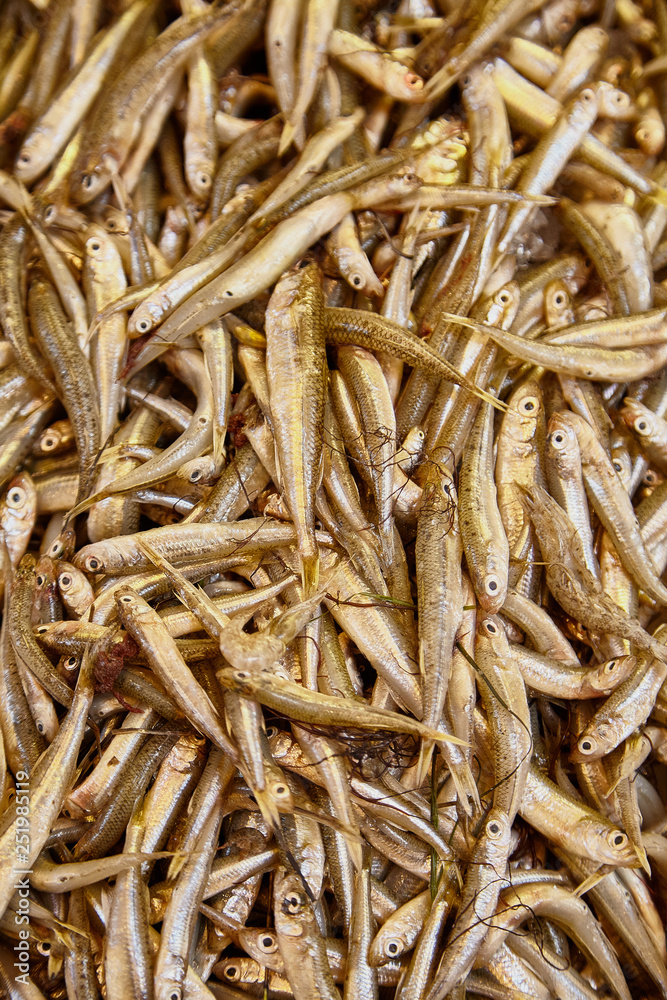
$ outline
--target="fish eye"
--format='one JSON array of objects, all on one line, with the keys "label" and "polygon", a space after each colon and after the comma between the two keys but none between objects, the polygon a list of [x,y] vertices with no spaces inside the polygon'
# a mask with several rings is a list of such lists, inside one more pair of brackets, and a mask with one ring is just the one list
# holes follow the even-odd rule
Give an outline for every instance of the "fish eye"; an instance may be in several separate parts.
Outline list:
[{"label": "fish eye", "polygon": [[52,450],[56,447],[58,442],[58,438],[54,435],[47,435],[42,439],[41,444],[41,449],[44,451],[48,451]]},{"label": "fish eye", "polygon": [[119,599],[121,603],[127,604],[132,603],[133,599],[132,595],[126,594],[122,595]]},{"label": "fish eye", "polygon": [[401,944],[397,939],[392,939],[387,942],[385,949],[386,954],[392,958],[396,957],[400,954],[401,950]]},{"label": "fish eye", "polygon": [[14,487],[7,493],[7,506],[13,509],[17,509],[25,503],[26,498],[26,494],[25,490],[19,487]]},{"label": "fish eye", "polygon": [[617,660],[610,660],[605,666],[605,672],[609,673],[613,672],[616,668],[617,664]]},{"label": "fish eye", "polygon": [[36,578],[36,583],[38,587],[43,587],[46,582],[46,577],[42,574],[38,574]]},{"label": "fish eye", "polygon": [[169,1000],[181,1000],[182,996],[182,990],[178,987],[173,987],[169,993]]},{"label": "fish eye", "polygon": [[211,178],[207,175],[202,173],[199,177],[199,182],[202,187],[208,187],[211,183]]},{"label": "fish eye", "polygon": [[500,592],[500,581],[497,576],[492,574],[485,577],[484,582],[484,591],[490,596],[497,596]]},{"label": "fish eye", "polygon": [[488,635],[497,635],[499,630],[493,621],[488,619],[483,622],[483,626]]},{"label": "fish eye", "polygon": [[650,424],[645,418],[641,418],[635,422],[635,428],[638,433],[643,435],[647,435],[650,431]]},{"label": "fish eye", "polygon": [[498,301],[503,305],[507,304],[511,301],[511,297],[508,291],[501,291],[498,297]]},{"label": "fish eye", "polygon": [[299,912],[305,901],[303,897],[298,892],[291,892],[284,898],[282,908],[284,912],[294,914]]},{"label": "fish eye", "polygon": [[93,185],[93,177],[88,174],[82,176],[81,181],[82,185],[86,190],[90,190]]},{"label": "fish eye", "polygon": [[51,949],[51,943],[48,941],[41,941],[36,944],[36,949],[40,955],[45,956],[49,956]]},{"label": "fish eye", "polygon": [[72,670],[76,668],[78,664],[78,656],[72,655],[65,659],[64,664],[65,669]]},{"label": "fish eye", "polygon": [[565,295],[561,292],[559,292],[555,295],[554,300],[555,304],[559,306],[563,305],[565,302]]},{"label": "fish eye", "polygon": [[616,471],[620,473],[621,472],[623,468],[622,463],[618,460],[614,460],[612,464],[615,470]]},{"label": "fish eye", "polygon": [[273,935],[265,934],[259,939],[258,943],[260,948],[264,953],[269,954],[274,953],[278,947],[277,939]]},{"label": "fish eye", "polygon": [[522,400],[519,405],[520,412],[527,413],[532,413],[538,409],[539,409],[539,400],[533,395]]},{"label": "fish eye", "polygon": [[229,981],[234,982],[238,981],[240,978],[241,972],[239,968],[234,965],[226,967],[223,974]]},{"label": "fish eye", "polygon": [[45,732],[45,728],[44,724],[41,720],[37,720],[36,723],[36,727],[39,733],[42,734]]},{"label": "fish eye", "polygon": [[19,157],[19,162],[23,164],[26,164],[30,162],[31,158],[29,153],[27,152],[22,152]]},{"label": "fish eye", "polygon": [[151,325],[149,319],[140,319],[136,324],[137,330],[141,333],[147,333],[151,329]]},{"label": "fish eye", "polygon": [[555,431],[551,436],[550,440],[554,447],[558,450],[562,449],[566,443],[566,437],[564,433],[560,431]]},{"label": "fish eye", "polygon": [[354,274],[356,275],[351,276],[350,282],[354,287],[358,288],[362,286],[363,282],[362,277],[358,274]]},{"label": "fish eye", "polygon": [[96,572],[103,568],[102,562],[96,557],[92,556],[86,559],[85,564],[87,569],[91,572]]},{"label": "fish eye", "polygon": [[59,581],[61,588],[68,589],[72,586],[73,580],[70,574],[66,573],[60,576]]},{"label": "fish eye", "polygon": [[98,251],[102,248],[101,247],[100,243],[97,241],[89,243],[89,246],[92,251]]},{"label": "fish eye", "polygon": [[578,741],[577,746],[579,752],[585,755],[591,755],[597,750],[597,743],[592,737],[583,737]]},{"label": "fish eye", "polygon": [[189,477],[190,482],[195,483],[203,477],[203,470],[199,469],[194,469]]},{"label": "fish eye", "polygon": [[658,480],[658,477],[655,470],[648,469],[643,478],[643,484],[649,486],[653,486],[657,484]]},{"label": "fish eye", "polygon": [[609,844],[619,850],[620,850],[628,846],[628,837],[620,831],[611,831],[608,837]]},{"label": "fish eye", "polygon": [[271,726],[266,729],[266,733],[267,739],[271,740],[277,736],[279,731],[277,727]]},{"label": "fish eye", "polygon": [[273,793],[278,797],[283,798],[289,796],[289,788],[284,784],[280,783],[273,786]]},{"label": "fish eye", "polygon": [[498,837],[502,834],[502,827],[501,823],[496,820],[492,820],[487,823],[486,827],[486,831],[488,835],[492,840]]},{"label": "fish eye", "polygon": [[48,626],[44,625],[37,627],[36,632],[37,634],[42,635],[46,634],[49,631]]}]

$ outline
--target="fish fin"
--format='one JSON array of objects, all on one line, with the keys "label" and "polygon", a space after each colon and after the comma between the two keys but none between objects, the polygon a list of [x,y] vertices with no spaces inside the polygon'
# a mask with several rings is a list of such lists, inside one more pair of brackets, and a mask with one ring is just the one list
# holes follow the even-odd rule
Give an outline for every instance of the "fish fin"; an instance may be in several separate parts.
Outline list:
[{"label": "fish fin", "polygon": [[289,121],[285,123],[279,144],[278,155],[281,156],[286,152],[295,140],[295,138],[297,131],[297,126]]},{"label": "fish fin", "polygon": [[642,867],[650,879],[652,877],[651,869],[645,848],[641,844],[633,843],[633,847]]},{"label": "fish fin", "polygon": [[317,590],[319,578],[319,566],[320,560],[319,553],[316,548],[315,554],[301,555],[301,570],[302,584],[305,598],[311,597]]},{"label": "fish fin", "polygon": [[593,888],[608,874],[608,870],[605,868],[604,870],[594,872],[581,882],[579,886],[574,891],[574,895],[579,898],[584,895]]}]

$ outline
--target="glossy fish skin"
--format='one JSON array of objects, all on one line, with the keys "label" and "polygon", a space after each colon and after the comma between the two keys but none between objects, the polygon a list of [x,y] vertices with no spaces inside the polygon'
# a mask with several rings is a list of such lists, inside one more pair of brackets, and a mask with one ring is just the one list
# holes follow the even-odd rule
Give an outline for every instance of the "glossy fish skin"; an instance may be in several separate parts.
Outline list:
[{"label": "glossy fish skin", "polygon": [[37,497],[33,480],[27,472],[22,472],[10,482],[5,494],[0,502],[0,527],[4,532],[4,542],[12,566],[16,568],[25,552],[31,534],[34,528],[37,511]]},{"label": "glossy fish skin", "polygon": [[303,31],[298,70],[298,82],[295,89],[294,104],[286,113],[286,122],[281,139],[279,154],[284,153],[293,141],[300,150],[305,142],[304,117],[314,97],[318,78],[326,62],[326,50],[330,35],[335,23],[338,7],[338,0],[328,4],[325,0],[315,0],[313,4],[308,4],[304,13]]},{"label": "glossy fish skin", "polygon": [[462,543],[458,523],[457,496],[453,480],[445,464],[446,455],[442,455],[442,465],[434,461],[424,488],[417,529],[416,558],[419,617],[420,656],[424,678],[424,722],[435,727],[442,716],[449,678],[456,634],[459,626],[458,616],[463,604],[463,583],[461,572]]},{"label": "glossy fish skin", "polygon": [[364,727],[385,729],[422,735],[428,738],[445,740],[449,738],[430,729],[417,721],[383,709],[375,709],[362,702],[349,702],[330,696],[312,692],[280,677],[267,674],[252,674],[248,671],[225,668],[217,671],[217,678],[223,686],[236,690],[276,709],[291,707],[295,719],[306,721],[318,719],[335,723],[336,718],[342,721],[348,719],[348,724]]},{"label": "glossy fish skin", "polygon": [[191,714],[194,721],[216,745],[224,749],[235,760],[236,752],[223,730],[208,696],[195,681],[158,615],[145,601],[129,588],[122,588],[116,595],[119,616],[132,636],[144,649],[151,665],[167,688],[177,701],[185,700],[184,712]]},{"label": "glossy fish skin", "polygon": [[580,668],[572,668],[563,663],[515,643],[512,648],[526,685],[534,690],[557,697],[598,698],[624,682],[636,670],[637,662],[634,656],[619,656],[598,665],[591,666],[588,670]]},{"label": "glossy fish skin", "polygon": [[283,220],[260,241],[253,239],[252,248],[240,261],[233,263],[233,258],[226,261],[224,270],[206,284],[207,270],[206,265],[198,270],[199,279],[189,298],[178,297],[180,303],[162,324],[160,335],[161,343],[156,347],[149,345],[145,350],[143,362],[164,349],[164,345],[193,332],[206,322],[219,318],[251,299],[274,283],[281,274],[305,253],[312,242],[328,232],[353,208],[363,208],[367,203],[376,201],[379,193],[382,200],[399,197],[417,188],[416,176],[400,174],[377,181],[371,181],[354,192],[345,191],[323,197]]},{"label": "glossy fish skin", "polygon": [[624,400],[621,415],[626,424],[639,436],[639,443],[649,459],[663,471],[667,468],[667,426],[663,418],[645,406],[641,402],[630,397],[626,396]]},{"label": "glossy fish skin", "polygon": [[534,376],[528,377],[520,383],[508,399],[508,409],[504,417],[497,439],[495,477],[501,519],[507,536],[511,556],[515,555],[526,529],[527,519],[520,495],[521,487],[532,484],[545,485],[545,448],[546,426],[541,374],[538,369]]},{"label": "glossy fish skin", "polygon": [[[26,867],[30,867],[41,851],[49,835],[52,824],[60,813],[65,793],[72,780],[93,694],[92,664],[87,657],[83,665],[68,713],[56,737],[40,760],[40,766],[33,769],[31,795],[34,817],[31,829],[31,840],[26,856]],[[18,814],[0,835],[0,909],[5,910],[14,891]]]},{"label": "glossy fish skin", "polygon": [[391,580],[394,559],[394,540],[393,500],[394,486],[393,464],[397,444],[394,412],[386,380],[379,364],[373,356],[362,348],[351,346],[338,348],[338,365],[356,403],[368,455],[368,475],[371,481],[377,510],[378,527],[386,573]]},{"label": "glossy fish skin", "polygon": [[478,621],[475,648],[475,656],[481,673],[480,692],[493,738],[494,750],[494,777],[493,808],[506,815],[511,823],[520,805],[533,749],[527,698],[523,680],[509,644],[500,618],[496,616],[483,616]]},{"label": "glossy fish skin", "polygon": [[[667,997],[664,913],[656,890],[667,873],[664,762],[667,758],[667,652],[663,624],[667,536],[667,166],[661,157],[667,101],[667,0],[492,0],[385,3],[351,0],[121,0],[15,0],[0,6],[0,596],[0,896],[0,993],[128,1000],[238,1000],[253,994],[294,1000],[462,1000],[464,994],[510,1000]],[[29,983],[15,980],[18,839],[25,816],[30,836]]]},{"label": "glossy fish skin", "polygon": [[32,632],[31,623],[32,597],[35,587],[35,571],[36,561],[33,553],[27,553],[22,559],[15,576],[10,600],[8,605],[6,628],[16,657],[25,667],[33,673],[54,698],[64,705],[69,706],[72,701],[72,690],[59,676],[39,646]]},{"label": "glossy fish skin", "polygon": [[11,344],[18,359],[20,359],[27,374],[34,378],[50,389],[52,385],[48,372],[39,356],[35,352],[30,342],[29,330],[21,284],[22,265],[27,243],[28,228],[21,216],[17,212],[3,229],[0,241],[2,252],[0,256],[0,322],[4,334]]},{"label": "glossy fish skin", "polygon": [[191,944],[198,913],[198,906],[216,849],[223,812],[218,808],[213,809],[197,841],[192,857],[185,862],[164,916],[159,948],[155,964],[155,1000],[171,1000],[175,993],[183,989]]},{"label": "glossy fish skin", "polygon": [[[561,116],[555,124],[539,141],[529,165],[523,172],[517,188],[524,193],[537,194],[544,193],[553,183],[569,158],[576,149],[584,135],[589,131],[597,116],[598,104],[595,92],[589,88],[584,88],[570,104],[563,109]],[[522,208],[511,211],[505,229],[500,238],[498,248],[500,252],[506,252],[533,210],[529,205]]]},{"label": "glossy fish skin", "polygon": [[451,931],[435,977],[426,994],[427,1000],[443,1000],[447,993],[465,977],[472,966],[476,952],[487,930],[486,921],[494,911],[500,891],[506,882],[506,869],[510,846],[510,825],[504,812],[492,808],[488,815],[482,832],[476,841],[465,878],[457,919]]},{"label": "glossy fish skin", "polygon": [[345,631],[374,666],[379,676],[384,679],[393,693],[392,697],[418,718],[422,718],[423,708],[417,642],[413,624],[406,612],[397,612],[392,606],[375,608],[375,600],[356,601],[354,595],[367,592],[368,582],[352,567],[344,562],[330,584],[330,596],[324,600],[335,620]]},{"label": "glossy fish skin", "polygon": [[379,994],[378,985],[379,977],[377,971],[369,962],[369,951],[372,938],[374,922],[371,899],[371,872],[370,851],[366,851],[365,865],[355,872],[355,903],[350,924],[346,975],[343,994],[344,998],[352,998],[362,995],[375,1000]]},{"label": "glossy fish skin", "polygon": [[498,507],[497,490],[492,476],[493,452],[493,408],[485,403],[479,409],[464,456],[461,473],[459,508],[459,521],[463,544],[477,598],[484,610],[490,614],[496,613],[502,606],[507,591],[509,567],[509,545]]},{"label": "glossy fish skin", "polygon": [[603,864],[635,866],[637,862],[636,854],[629,842],[627,835],[603,816],[563,792],[532,763],[528,773],[524,795],[520,808],[520,814],[556,844],[576,855]]},{"label": "glossy fish skin", "polygon": [[67,409],[74,430],[80,462],[80,477],[78,499],[83,499],[87,494],[91,483],[100,443],[100,428],[96,393],[90,365],[71,332],[54,287],[39,276],[31,282],[28,295],[28,302],[31,321],[38,344],[53,368],[55,381]]},{"label": "glossy fish skin", "polygon": [[667,591],[651,571],[650,561],[646,556],[641,537],[632,505],[612,464],[586,422],[579,415],[563,413],[562,419],[567,421],[576,431],[582,452],[583,470],[586,487],[593,506],[613,539],[620,557],[628,570],[639,584],[658,600],[667,602]]},{"label": "glossy fish skin", "polygon": [[643,629],[638,621],[630,617],[603,591],[601,586],[585,565],[583,548],[571,523],[557,503],[538,487],[533,487],[529,503],[532,519],[535,524],[543,554],[547,562],[547,582],[551,591],[564,608],[592,629],[628,638],[641,649],[649,651],[660,660],[665,661],[664,647]]},{"label": "glossy fish skin", "polygon": [[572,755],[572,760],[583,761],[595,760],[610,753],[648,718],[667,673],[667,665],[659,660],[651,660],[638,668],[635,674],[618,687],[599,708],[578,740]]},{"label": "glossy fish skin", "polygon": [[585,563],[590,572],[598,579],[600,573],[598,560],[593,547],[593,538],[584,484],[580,449],[575,430],[567,420],[561,421],[559,413],[554,413],[549,422],[547,430],[547,478],[552,496],[566,512],[577,529],[584,551]]},{"label": "glossy fish skin", "polygon": [[210,11],[194,19],[183,18],[169,26],[141,56],[115,80],[113,85],[102,97],[94,112],[94,124],[89,133],[72,177],[72,193],[75,200],[85,204],[98,195],[109,184],[113,172],[121,168],[138,133],[142,120],[160,93],[160,84],[178,71],[183,65],[196,45],[227,19],[239,6],[234,4],[222,11]]},{"label": "glossy fish skin", "polygon": [[14,772],[21,770],[29,772],[34,766],[46,747],[43,737],[39,732],[31,715],[12,646],[7,623],[9,600],[7,591],[4,603],[3,625],[0,634],[1,663],[0,676],[0,725],[2,729],[2,753],[6,762]]},{"label": "glossy fish skin", "polygon": [[266,363],[281,479],[297,531],[302,565],[302,579],[306,597],[315,591],[319,575],[319,555],[315,537],[314,518],[315,496],[321,468],[325,397],[328,373],[324,341],[324,304],[320,272],[313,264],[294,272],[277,285],[267,310],[267,346]]},{"label": "glossy fish skin", "polygon": [[296,1000],[340,1000],[340,993],[335,987],[328,963],[325,944],[318,927],[311,903],[305,893],[301,880],[294,873],[279,867],[274,880],[274,918],[279,947],[290,982],[294,984]]},{"label": "glossy fish skin", "polygon": [[15,166],[15,173],[24,183],[29,184],[45,171],[55,157],[63,148],[94,100],[106,73],[117,57],[120,46],[130,31],[139,29],[154,5],[150,0],[139,0],[130,5],[114,26],[97,43],[76,75],[60,92],[47,110],[34,125],[20,148]]},{"label": "glossy fish skin", "polygon": [[420,934],[426,917],[430,910],[430,892],[424,891],[406,903],[391,915],[378,932],[372,942],[368,953],[370,963],[380,966],[385,962],[400,955],[412,947]]},{"label": "glossy fish skin", "polygon": [[[93,342],[91,353],[91,363],[99,389],[100,407],[100,441],[106,443],[116,427],[120,405],[120,379],[126,343],[126,321],[123,313],[116,313],[98,327]],[[89,306],[89,311],[93,315],[122,295],[127,285],[120,254],[112,240],[106,233],[95,233],[86,242],[86,252],[84,278]]]}]

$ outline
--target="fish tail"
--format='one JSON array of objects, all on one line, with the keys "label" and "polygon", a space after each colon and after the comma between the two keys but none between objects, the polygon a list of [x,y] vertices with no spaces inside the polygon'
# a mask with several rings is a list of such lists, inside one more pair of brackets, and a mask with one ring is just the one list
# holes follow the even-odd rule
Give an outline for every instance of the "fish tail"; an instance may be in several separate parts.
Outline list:
[{"label": "fish tail", "polygon": [[297,122],[287,121],[283,129],[280,140],[278,155],[281,156],[286,152],[293,143],[299,148],[303,147],[304,128],[303,117]]},{"label": "fish tail", "polygon": [[651,193],[647,195],[647,199],[656,203],[664,207],[667,207],[667,189],[664,188],[656,183],[651,183]]}]

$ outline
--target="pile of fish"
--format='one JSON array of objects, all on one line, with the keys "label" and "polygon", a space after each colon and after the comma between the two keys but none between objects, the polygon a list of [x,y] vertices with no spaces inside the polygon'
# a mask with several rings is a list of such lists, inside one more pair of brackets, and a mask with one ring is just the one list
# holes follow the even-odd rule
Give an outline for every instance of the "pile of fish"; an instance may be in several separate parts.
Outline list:
[{"label": "pile of fish", "polygon": [[667,584],[667,159],[667,0],[399,0],[386,8],[371,0],[169,0],[5,0],[0,7],[0,850],[0,994],[13,1000],[240,1000],[244,997],[350,1000],[667,998]]}]

